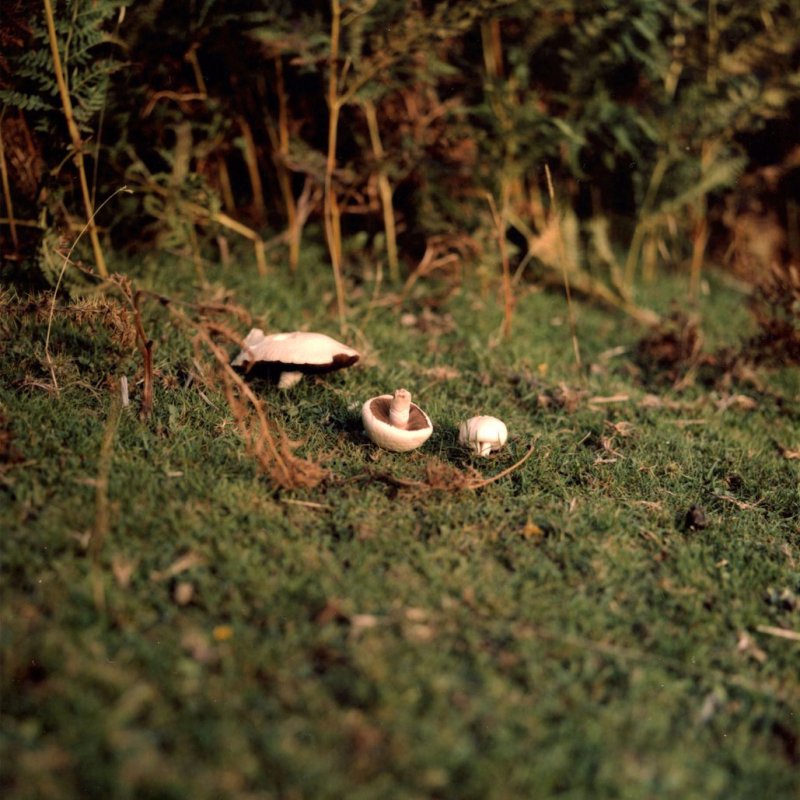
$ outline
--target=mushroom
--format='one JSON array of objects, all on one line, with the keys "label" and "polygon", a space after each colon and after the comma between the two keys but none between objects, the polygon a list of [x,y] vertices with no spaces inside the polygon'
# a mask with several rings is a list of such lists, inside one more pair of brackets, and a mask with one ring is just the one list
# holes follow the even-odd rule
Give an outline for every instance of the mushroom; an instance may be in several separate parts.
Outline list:
[{"label": "mushroom", "polygon": [[497,417],[483,415],[470,418],[459,426],[459,442],[473,451],[479,456],[488,457],[491,452],[501,449],[507,441],[508,434],[506,425]]},{"label": "mushroom", "polygon": [[411,401],[411,395],[406,389],[398,389],[391,395],[383,395],[369,399],[362,407],[362,420],[367,434],[374,443],[387,450],[395,452],[406,452],[421,446],[430,436],[433,430],[432,422],[426,413]]},{"label": "mushroom", "polygon": [[305,374],[321,374],[351,366],[359,360],[360,353],[322,333],[304,332],[278,333],[267,335],[260,329],[254,328],[245,337],[242,350],[231,362],[233,367],[242,367],[247,373],[257,365],[279,374],[278,387],[282,389],[292,388]]}]

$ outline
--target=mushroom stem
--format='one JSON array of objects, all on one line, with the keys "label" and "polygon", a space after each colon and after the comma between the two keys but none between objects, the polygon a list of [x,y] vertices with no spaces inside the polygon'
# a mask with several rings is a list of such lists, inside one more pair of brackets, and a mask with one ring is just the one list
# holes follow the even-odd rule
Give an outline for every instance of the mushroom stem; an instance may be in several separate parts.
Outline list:
[{"label": "mushroom stem", "polygon": [[299,371],[285,371],[280,374],[278,384],[278,388],[283,389],[289,389],[296,385],[303,377],[303,373]]},{"label": "mushroom stem", "polygon": [[408,425],[410,406],[411,408],[411,393],[404,389],[396,389],[390,405],[389,416],[390,424],[395,427],[402,429],[406,429]]}]

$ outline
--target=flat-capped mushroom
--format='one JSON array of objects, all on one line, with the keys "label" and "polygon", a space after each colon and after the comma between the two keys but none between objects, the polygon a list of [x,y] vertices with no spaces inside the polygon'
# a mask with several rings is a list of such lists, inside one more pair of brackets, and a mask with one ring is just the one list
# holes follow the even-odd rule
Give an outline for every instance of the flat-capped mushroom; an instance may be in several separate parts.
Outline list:
[{"label": "flat-capped mushroom", "polygon": [[324,334],[311,332],[278,333],[267,335],[260,329],[254,328],[245,337],[242,350],[231,362],[233,367],[242,367],[247,373],[257,365],[271,372],[279,373],[278,387],[284,389],[292,388],[305,374],[321,374],[351,366],[359,360],[360,353]]},{"label": "flat-capped mushroom", "polygon": [[393,395],[383,395],[369,399],[362,407],[362,420],[367,434],[374,443],[387,450],[395,452],[406,452],[421,446],[430,436],[433,430],[432,422],[426,413],[411,401],[411,395],[406,389],[397,389]]},{"label": "flat-capped mushroom", "polygon": [[500,420],[492,416],[483,415],[470,418],[459,426],[459,442],[470,449],[479,456],[488,457],[491,452],[501,449],[507,441],[508,434],[506,425]]}]

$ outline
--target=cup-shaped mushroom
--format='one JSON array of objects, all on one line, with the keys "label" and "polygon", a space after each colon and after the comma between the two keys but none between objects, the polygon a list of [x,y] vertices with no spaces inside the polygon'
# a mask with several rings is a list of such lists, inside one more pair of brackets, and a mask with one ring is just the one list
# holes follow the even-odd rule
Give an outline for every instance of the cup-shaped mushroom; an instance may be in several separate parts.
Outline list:
[{"label": "cup-shaped mushroom", "polygon": [[432,422],[426,413],[411,401],[411,394],[406,389],[397,389],[393,395],[382,395],[366,401],[362,408],[362,421],[368,437],[377,445],[392,452],[407,452],[420,446],[431,436],[433,429]]},{"label": "cup-shaped mushroom", "polygon": [[506,443],[508,434],[506,425],[498,418],[486,415],[472,417],[461,424],[459,430],[459,442],[480,456],[487,457],[493,452],[502,448]]}]

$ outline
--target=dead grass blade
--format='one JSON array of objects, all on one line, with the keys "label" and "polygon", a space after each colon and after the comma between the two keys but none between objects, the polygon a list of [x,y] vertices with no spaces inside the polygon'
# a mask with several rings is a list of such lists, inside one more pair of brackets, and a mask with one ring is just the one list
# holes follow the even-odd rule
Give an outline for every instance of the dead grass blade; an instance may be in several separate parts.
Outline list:
[{"label": "dead grass blade", "polygon": [[211,372],[205,371],[203,377],[211,389],[218,389],[221,384],[230,410],[248,453],[271,480],[283,489],[312,488],[328,476],[328,471],[316,462],[294,456],[294,445],[283,432],[278,430],[269,422],[264,402],[257,397],[249,385],[230,366],[228,354],[214,339],[212,334],[224,329],[219,323],[191,322],[184,313],[173,307],[173,314],[184,324],[195,328],[193,343],[199,359],[204,349],[212,355],[216,369]]},{"label": "dead grass blade", "polygon": [[760,625],[756,627],[757,631],[763,634],[796,642],[800,642],[800,632],[788,629],[776,627]]},{"label": "dead grass blade", "polygon": [[416,493],[447,492],[474,491],[500,480],[520,468],[533,454],[538,436],[532,441],[528,450],[522,458],[496,475],[487,478],[471,466],[465,470],[461,470],[436,458],[430,459],[426,466],[426,480],[422,481],[399,478],[387,473],[373,473],[363,477],[379,480],[402,489],[410,490]]}]

